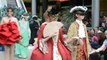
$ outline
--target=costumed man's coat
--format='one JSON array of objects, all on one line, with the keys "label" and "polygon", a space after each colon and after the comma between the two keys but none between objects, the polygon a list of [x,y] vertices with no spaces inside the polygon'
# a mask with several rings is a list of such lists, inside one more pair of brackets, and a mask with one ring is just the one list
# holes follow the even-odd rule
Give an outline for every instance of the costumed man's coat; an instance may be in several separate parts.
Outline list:
[{"label": "costumed man's coat", "polygon": [[[73,40],[70,41],[74,40],[72,38],[74,37],[78,37],[78,32],[79,24],[77,22],[73,22],[70,26],[67,34],[69,36],[67,37]],[[79,48],[77,48],[81,45],[74,46],[76,45],[72,45],[72,43],[67,43],[68,47],[68,48],[71,52],[72,56],[72,60],[77,60],[77,58],[78,52],[77,52]],[[90,44],[88,38],[87,29],[86,31],[86,26],[84,24],[84,28],[86,37],[86,47],[87,51],[86,55],[87,53],[87,59],[89,55],[89,53],[91,50]],[[83,60],[84,60],[84,59],[83,58]]]}]

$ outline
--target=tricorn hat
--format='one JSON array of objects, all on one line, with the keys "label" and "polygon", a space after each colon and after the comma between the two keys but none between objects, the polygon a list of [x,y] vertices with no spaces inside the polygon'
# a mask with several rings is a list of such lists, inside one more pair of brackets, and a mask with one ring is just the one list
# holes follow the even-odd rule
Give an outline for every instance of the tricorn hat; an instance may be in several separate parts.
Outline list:
[{"label": "tricorn hat", "polygon": [[71,7],[70,13],[75,13],[79,14],[84,13],[86,12],[88,8],[84,6],[76,6],[72,8]]}]

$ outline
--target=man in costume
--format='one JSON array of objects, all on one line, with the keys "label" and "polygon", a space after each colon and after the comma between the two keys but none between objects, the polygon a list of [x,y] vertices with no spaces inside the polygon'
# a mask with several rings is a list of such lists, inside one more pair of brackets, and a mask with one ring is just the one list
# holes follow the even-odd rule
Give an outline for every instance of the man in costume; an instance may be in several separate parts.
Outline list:
[{"label": "man in costume", "polygon": [[72,60],[88,60],[89,53],[90,51],[90,47],[91,49],[90,44],[88,38],[86,26],[85,25],[82,21],[84,19],[86,11],[87,11],[87,8],[83,6],[76,6],[72,8],[71,7],[70,13],[73,13],[74,15],[75,20],[70,26],[67,34],[68,38],[67,42],[66,40],[65,43],[70,51],[71,51],[72,55]]}]

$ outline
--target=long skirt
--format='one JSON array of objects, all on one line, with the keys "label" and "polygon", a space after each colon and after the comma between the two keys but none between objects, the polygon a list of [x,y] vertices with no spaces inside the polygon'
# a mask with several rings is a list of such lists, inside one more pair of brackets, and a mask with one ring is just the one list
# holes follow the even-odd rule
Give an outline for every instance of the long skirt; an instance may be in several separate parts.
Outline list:
[{"label": "long skirt", "polygon": [[[48,47],[48,53],[47,54],[43,54],[39,49],[39,48],[34,49],[32,53],[31,58],[30,60],[53,60],[53,45],[52,41],[47,43]],[[62,58],[62,60],[72,60],[71,57],[70,53],[64,45],[60,42],[58,44],[58,50]]]}]

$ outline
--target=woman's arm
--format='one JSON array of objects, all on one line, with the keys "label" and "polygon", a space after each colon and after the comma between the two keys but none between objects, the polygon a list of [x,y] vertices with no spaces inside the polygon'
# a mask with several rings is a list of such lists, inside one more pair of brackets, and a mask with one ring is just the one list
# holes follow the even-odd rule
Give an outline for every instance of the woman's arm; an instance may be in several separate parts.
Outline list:
[{"label": "woman's arm", "polygon": [[96,52],[105,51],[106,47],[103,43],[103,45],[101,47],[96,50]]},{"label": "woman's arm", "polygon": [[48,41],[51,37],[55,36],[57,33],[56,32],[51,35],[42,39],[44,39],[44,41]]},{"label": "woman's arm", "polygon": [[98,49],[91,52],[92,53],[96,52],[105,51],[106,47],[107,44],[105,43],[107,42],[106,39],[103,43],[103,45],[99,48]]}]

